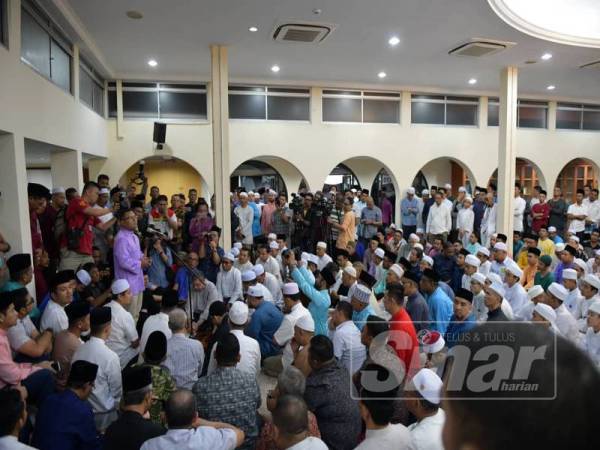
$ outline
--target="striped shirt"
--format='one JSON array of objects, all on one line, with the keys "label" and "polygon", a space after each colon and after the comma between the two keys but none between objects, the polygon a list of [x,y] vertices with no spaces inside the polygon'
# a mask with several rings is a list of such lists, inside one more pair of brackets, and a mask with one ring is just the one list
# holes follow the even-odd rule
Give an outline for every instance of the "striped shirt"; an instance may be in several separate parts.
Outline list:
[{"label": "striped shirt", "polygon": [[169,369],[178,389],[192,389],[193,386],[202,370],[204,358],[204,350],[201,343],[198,341],[187,337],[181,333],[175,333],[167,343],[167,358],[164,363],[164,366]]}]

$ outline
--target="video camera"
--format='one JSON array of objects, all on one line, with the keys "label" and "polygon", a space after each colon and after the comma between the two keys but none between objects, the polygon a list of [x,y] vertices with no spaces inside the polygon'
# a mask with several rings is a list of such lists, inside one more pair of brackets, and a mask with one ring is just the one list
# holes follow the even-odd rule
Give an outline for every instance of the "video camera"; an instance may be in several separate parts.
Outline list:
[{"label": "video camera", "polygon": [[301,214],[304,208],[304,201],[302,197],[295,193],[292,193],[292,199],[289,204],[290,207],[295,215],[297,214]]}]

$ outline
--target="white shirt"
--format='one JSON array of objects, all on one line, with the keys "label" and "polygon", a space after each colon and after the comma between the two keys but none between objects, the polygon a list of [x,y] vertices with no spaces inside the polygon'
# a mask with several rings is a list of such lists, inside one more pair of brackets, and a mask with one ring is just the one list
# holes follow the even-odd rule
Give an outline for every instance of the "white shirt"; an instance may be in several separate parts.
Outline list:
[{"label": "white shirt", "polygon": [[[587,206],[574,203],[568,207],[567,214],[578,215],[583,215],[588,216],[588,210]],[[574,233],[584,231],[585,227],[585,220],[580,220],[574,219],[570,221],[568,231]]]},{"label": "white shirt", "polygon": [[474,225],[474,213],[472,208],[464,208],[458,211],[457,220],[457,228],[463,231],[472,232]]},{"label": "white shirt", "polygon": [[505,298],[510,304],[512,311],[518,311],[526,305],[529,300],[527,296],[527,293],[522,285],[518,281],[510,288],[507,283],[504,285],[505,289]]},{"label": "white shirt", "polygon": [[568,292],[568,296],[563,302],[563,304],[572,315],[577,319],[580,315],[581,303],[583,302],[583,298],[581,295],[579,288],[576,288]]},{"label": "white shirt", "polygon": [[492,264],[492,262],[488,260],[480,264],[480,266],[478,270],[481,273],[486,276],[490,273]]},{"label": "white shirt", "polygon": [[278,280],[281,280],[281,274],[279,270],[279,265],[276,260],[276,259],[269,255],[266,262],[265,260],[264,262],[259,258],[256,263],[262,265],[265,271],[270,273],[274,275]]},{"label": "white shirt", "polygon": [[318,438],[311,436],[309,436],[300,442],[292,446],[287,448],[287,450],[327,450],[328,448],[326,444]]},{"label": "white shirt", "polygon": [[274,300],[273,296],[270,291],[266,286],[262,284],[257,282],[256,285],[258,287],[263,291],[263,300],[270,302],[274,302]]},{"label": "white shirt", "polygon": [[120,304],[117,301],[113,300],[106,305],[112,309],[111,332],[106,342],[106,346],[116,353],[119,357],[121,368],[124,368],[135,356],[139,354],[139,348],[133,348],[130,344],[138,339],[138,335],[133,316]]},{"label": "white shirt", "polygon": [[73,355],[72,362],[79,360],[84,360],[99,366],[93,389],[91,394],[88,400],[92,407],[94,413],[104,413],[116,410],[119,404],[122,392],[122,387],[121,368],[117,354],[107,347],[105,343],[102,339],[92,336],[89,341],[81,345]]},{"label": "white shirt", "polygon": [[491,266],[490,271],[499,275],[503,281],[505,280],[506,268],[506,267],[514,262],[511,258],[507,256],[502,262],[499,262],[495,260],[491,263]]},{"label": "white shirt", "polygon": [[248,204],[245,208],[239,205],[234,209],[234,214],[238,217],[239,221],[239,230],[244,236],[242,243],[251,245],[253,242],[253,237],[252,228],[254,217],[254,211]]},{"label": "white shirt", "polygon": [[410,431],[403,424],[390,424],[382,429],[367,429],[366,432],[365,440],[358,445],[355,450],[373,450],[396,449],[403,449],[408,447],[412,440]]},{"label": "white shirt", "polygon": [[236,268],[242,273],[246,271],[254,269],[253,268],[253,264],[249,261],[248,261],[245,263],[241,264],[237,258],[236,261],[234,263],[234,267]]},{"label": "white shirt", "polygon": [[[492,207],[486,206],[482,220],[481,225],[481,233],[486,235],[486,241],[494,232],[495,234],[496,226],[497,205],[495,202]],[[482,243],[484,246],[488,246],[488,241],[484,242],[482,239]]]},{"label": "white shirt", "polygon": [[37,330],[34,325],[29,316],[26,316],[22,319],[18,319],[16,324],[12,327],[7,330],[7,336],[9,340],[10,345],[13,351],[17,352],[24,344],[33,339],[33,333]]},{"label": "white shirt", "polygon": [[588,220],[592,220],[593,222],[597,224],[600,220],[600,200],[596,200],[592,202],[589,202],[587,206],[588,210]]},{"label": "white shirt", "polygon": [[222,269],[217,273],[216,286],[218,292],[223,299],[229,298],[230,303],[239,299],[243,299],[243,292],[241,274],[240,270],[234,267],[227,271]]},{"label": "white shirt", "polygon": [[590,306],[596,301],[600,300],[599,296],[595,295],[587,300],[583,296],[580,304],[579,315],[574,318],[577,320],[578,325],[578,329],[583,333],[585,333],[588,327],[587,322],[587,314]]},{"label": "white shirt", "polygon": [[600,369],[600,332],[594,332],[593,328],[589,327],[585,335],[583,342],[584,349],[596,367]]},{"label": "white shirt", "polygon": [[[192,289],[191,292],[191,301],[193,313],[200,313],[199,322],[202,323],[208,318],[210,306],[213,302],[222,301],[222,299],[214,283],[207,279],[204,280],[205,287],[200,290]],[[184,310],[189,311],[189,303],[186,302]]]},{"label": "white shirt", "polygon": [[528,322],[532,321],[534,308],[535,308],[535,304],[531,301],[529,300],[520,310],[516,311],[515,312],[515,320],[524,321],[528,321]]},{"label": "white shirt", "polygon": [[580,334],[578,329],[576,320],[562,303],[558,308],[555,309],[556,317],[556,326],[562,335],[569,340],[574,343],[578,342],[580,338]]},{"label": "white shirt", "polygon": [[514,212],[514,223],[513,227],[514,231],[523,232],[523,224],[524,214],[526,207],[526,200],[519,196],[514,198],[513,202]]},{"label": "white shirt", "polygon": [[6,435],[0,438],[0,450],[36,450],[35,448],[22,443],[18,441],[17,437],[10,435]]},{"label": "white shirt", "polygon": [[307,308],[304,307],[300,301],[295,305],[294,305],[289,313],[285,315],[278,329],[274,334],[273,338],[276,343],[281,346],[285,346],[282,357],[282,364],[285,369],[293,363],[293,352],[290,343],[294,335],[294,328],[295,324],[299,318],[305,315],[309,315],[310,313]]},{"label": "white shirt", "polygon": [[[230,332],[237,337],[240,348],[240,361],[237,363],[236,368],[242,371],[257,375],[260,373],[261,353],[259,344],[256,340],[248,336],[246,336],[242,330],[231,330]],[[207,373],[210,374],[217,368],[217,364],[215,356],[215,350],[219,343],[215,343],[211,352]]]},{"label": "white shirt", "polygon": [[444,449],[442,441],[442,431],[445,421],[445,413],[440,407],[435,415],[427,417],[416,423],[409,425],[408,429],[412,440],[408,448],[411,450],[442,450]]},{"label": "white shirt", "polygon": [[150,439],[142,445],[141,450],[170,450],[174,449],[181,450],[232,450],[236,447],[237,439],[234,431],[226,428],[217,429],[210,427],[201,426],[195,429],[169,429],[165,435]]},{"label": "white shirt", "polygon": [[340,362],[340,364],[346,368],[351,375],[355,373],[362,365],[366,357],[366,351],[365,347],[361,342],[361,333],[352,320],[347,320],[336,327],[336,329],[332,332],[330,337],[333,343],[334,355]]},{"label": "white shirt", "polygon": [[318,258],[318,262],[317,267],[319,271],[323,270],[327,265],[333,261],[331,257],[327,254],[325,253],[323,256],[319,257]]},{"label": "white shirt", "polygon": [[471,276],[466,274],[463,274],[461,280],[461,286],[462,288],[470,291],[471,289]]},{"label": "white shirt", "polygon": [[273,300],[278,307],[281,307],[283,304],[283,297],[280,283],[276,277],[269,272],[265,272],[264,286],[266,287],[271,294]]},{"label": "white shirt", "polygon": [[55,302],[51,299],[48,303],[41,318],[40,326],[41,330],[51,329],[54,335],[68,328],[68,318],[64,309],[64,307]]},{"label": "white shirt", "polygon": [[144,323],[140,340],[140,344],[139,349],[140,353],[144,353],[147,341],[151,333],[155,331],[160,331],[166,336],[167,340],[171,338],[172,334],[171,330],[168,326],[169,318],[168,314],[163,312],[159,312],[159,313],[148,317]]},{"label": "white shirt", "polygon": [[441,234],[450,232],[452,224],[451,209],[443,203],[440,205],[434,202],[430,207],[426,225],[426,233],[437,234]]}]

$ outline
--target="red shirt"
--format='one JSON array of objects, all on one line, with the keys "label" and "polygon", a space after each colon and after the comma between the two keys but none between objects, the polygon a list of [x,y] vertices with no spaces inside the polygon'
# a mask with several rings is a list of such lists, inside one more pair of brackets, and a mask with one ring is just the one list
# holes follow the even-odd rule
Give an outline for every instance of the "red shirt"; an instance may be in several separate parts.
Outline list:
[{"label": "red shirt", "polygon": [[420,367],[419,350],[419,345],[413,323],[405,308],[403,308],[390,319],[390,335],[388,343],[395,351],[400,360],[404,362],[406,370],[407,376],[411,377]]},{"label": "red shirt", "polygon": [[[83,233],[77,253],[88,255],[92,255],[93,239],[93,229],[100,221],[97,217],[85,215],[83,211],[90,206],[86,201],[80,198],[75,198],[70,201],[65,215],[67,222],[67,230],[78,229],[85,223],[82,229]],[[65,235],[61,242],[61,248],[67,248],[67,240]]]},{"label": "red shirt", "polygon": [[538,214],[542,213],[542,217],[537,219],[535,218],[532,219],[532,230],[537,234],[542,226],[547,227],[551,209],[549,203],[540,204],[542,203],[536,203],[532,208],[532,213]]},{"label": "red shirt", "polygon": [[38,249],[43,249],[43,239],[41,231],[40,224],[37,214],[33,211],[29,211],[30,219],[30,230],[31,234],[32,248],[33,252]]}]

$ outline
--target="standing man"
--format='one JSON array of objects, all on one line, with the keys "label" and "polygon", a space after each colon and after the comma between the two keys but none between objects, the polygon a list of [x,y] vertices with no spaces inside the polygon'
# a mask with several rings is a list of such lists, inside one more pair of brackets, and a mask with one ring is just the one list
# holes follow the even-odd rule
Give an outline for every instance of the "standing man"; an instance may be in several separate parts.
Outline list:
[{"label": "standing man", "polygon": [[497,205],[494,200],[494,196],[493,191],[489,193],[485,194],[485,208],[481,222],[481,243],[484,247],[488,248],[490,245],[490,239],[492,235],[496,232],[496,223]]},{"label": "standing man", "polygon": [[361,231],[360,235],[362,240],[366,243],[376,235],[378,228],[383,225],[382,218],[382,211],[375,205],[372,197],[366,197],[366,207],[362,209],[360,217]]},{"label": "standing man", "polygon": [[403,235],[408,236],[413,233],[416,233],[417,225],[417,218],[419,211],[419,203],[415,196],[415,191],[414,187],[409,187],[406,193],[406,197],[401,202],[401,220]]},{"label": "standing man", "polygon": [[521,185],[517,182],[514,189],[514,199],[513,203],[514,209],[514,219],[513,230],[522,233],[523,231],[524,217],[524,213],[527,205],[525,200],[521,196]]},{"label": "standing man", "polygon": [[276,203],[275,205],[276,192],[270,189],[269,190],[266,196],[267,203],[264,204],[262,208],[261,219],[261,226],[262,234],[266,236],[271,232],[273,214],[277,208]]},{"label": "standing man", "polygon": [[287,242],[290,236],[290,226],[292,222],[292,218],[293,214],[291,209],[287,205],[287,198],[284,193],[280,193],[276,202],[276,209],[273,214],[272,219],[272,225],[271,232],[278,236],[283,235],[284,236],[284,241]]},{"label": "standing man", "polygon": [[546,198],[547,194],[545,190],[541,190],[539,196],[539,202],[531,207],[531,213],[532,223],[531,227],[533,232],[537,235],[542,227],[547,228],[551,210],[551,206],[546,203]]},{"label": "standing man", "polygon": [[576,202],[570,205],[567,210],[567,217],[569,222],[568,231],[578,236],[580,240],[583,240],[583,236],[585,228],[585,224],[588,214],[588,207],[583,204],[584,192],[582,189],[578,189],[576,193]]},{"label": "standing man", "polygon": [[559,235],[563,235],[565,231],[568,205],[563,197],[561,188],[557,186],[553,191],[553,198],[548,201],[550,208],[549,227],[554,227]]},{"label": "standing man", "polygon": [[234,214],[238,217],[239,225],[235,231],[236,240],[240,241],[244,244],[249,245],[253,245],[253,235],[252,228],[254,217],[254,211],[248,203],[248,194],[245,192],[241,192],[238,196],[240,200],[240,204],[234,210]]},{"label": "standing man", "polygon": [[426,232],[428,240],[431,242],[434,236],[441,236],[444,242],[446,241],[452,225],[451,208],[448,208],[444,202],[443,195],[437,191],[434,198],[435,198],[434,204],[430,207],[426,225]]},{"label": "standing man", "polygon": [[356,219],[352,209],[353,204],[351,198],[345,198],[343,201],[343,216],[341,223],[337,223],[329,217],[328,222],[333,229],[337,230],[336,249],[346,251],[349,242],[354,242],[356,238]]},{"label": "standing man", "polygon": [[131,291],[132,299],[128,309],[136,322],[142,305],[144,286],[144,280],[143,269],[150,265],[150,260],[141,252],[139,239],[135,233],[137,226],[137,218],[134,212],[130,209],[120,210],[118,214],[120,229],[115,238],[114,247],[114,262],[115,278],[127,280]]}]

